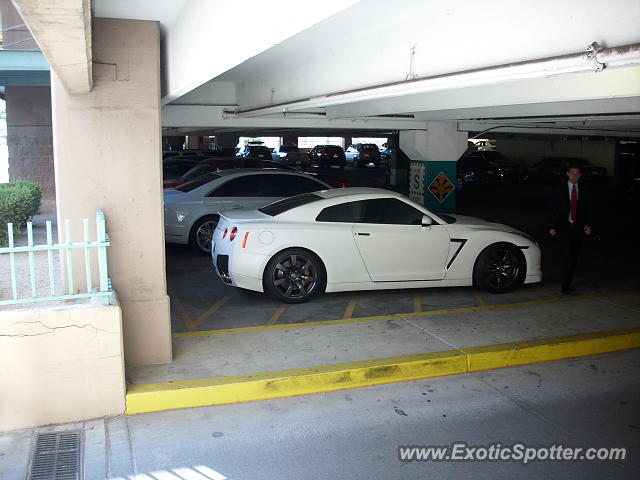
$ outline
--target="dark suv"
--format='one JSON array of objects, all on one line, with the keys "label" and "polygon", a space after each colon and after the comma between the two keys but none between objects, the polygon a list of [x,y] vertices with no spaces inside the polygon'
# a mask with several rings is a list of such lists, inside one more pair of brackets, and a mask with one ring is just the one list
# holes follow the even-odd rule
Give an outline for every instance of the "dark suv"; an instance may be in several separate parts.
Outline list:
[{"label": "dark suv", "polygon": [[345,153],[342,147],[333,145],[316,145],[312,150],[308,152],[308,162],[310,167],[328,168],[329,167],[335,165],[340,168],[344,168],[346,161]]},{"label": "dark suv", "polygon": [[372,163],[377,167],[380,165],[381,157],[379,149],[376,144],[358,143],[360,144],[350,145],[345,152],[347,160],[358,166],[365,166]]},{"label": "dark suv", "polygon": [[236,156],[243,157],[249,157],[256,158],[262,160],[272,160],[271,150],[267,147],[263,145],[247,144],[238,152]]}]

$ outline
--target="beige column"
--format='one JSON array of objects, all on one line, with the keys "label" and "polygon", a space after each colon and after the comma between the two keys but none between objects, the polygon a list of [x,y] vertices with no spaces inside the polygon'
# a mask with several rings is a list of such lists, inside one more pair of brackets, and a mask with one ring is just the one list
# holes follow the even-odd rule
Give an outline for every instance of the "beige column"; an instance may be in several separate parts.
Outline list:
[{"label": "beige column", "polygon": [[[95,18],[93,22],[93,90],[87,94],[70,95],[52,70],[52,104],[58,224],[62,226],[65,219],[71,219],[74,225],[74,242],[81,239],[81,223],[83,218],[95,218],[96,209],[105,211],[111,244],[108,250],[109,273],[122,305],[125,358],[127,364],[150,364],[171,362],[171,337],[169,303],[166,289],[162,195],[160,98],[160,50],[159,27],[158,22]],[[73,273],[79,289],[84,278],[83,264]]]}]

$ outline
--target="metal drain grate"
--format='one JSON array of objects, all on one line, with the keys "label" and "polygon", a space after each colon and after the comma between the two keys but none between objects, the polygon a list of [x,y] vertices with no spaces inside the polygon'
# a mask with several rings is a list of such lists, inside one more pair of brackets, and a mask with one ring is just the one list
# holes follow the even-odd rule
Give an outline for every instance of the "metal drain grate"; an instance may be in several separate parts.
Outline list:
[{"label": "metal drain grate", "polygon": [[68,432],[46,433],[38,434],[35,443],[35,450],[32,457],[30,472],[28,480],[82,480],[80,469],[81,463],[81,431],[66,431]]}]

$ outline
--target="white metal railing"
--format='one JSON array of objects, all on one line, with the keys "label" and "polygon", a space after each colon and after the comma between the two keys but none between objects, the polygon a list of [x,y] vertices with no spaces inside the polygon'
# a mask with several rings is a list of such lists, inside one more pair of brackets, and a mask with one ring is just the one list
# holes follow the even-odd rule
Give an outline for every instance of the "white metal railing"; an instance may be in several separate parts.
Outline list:
[{"label": "white metal railing", "polygon": [[[108,276],[107,257],[106,249],[110,244],[106,228],[105,215],[100,210],[96,214],[97,241],[91,242],[90,237],[89,220],[84,218],[84,243],[72,243],[71,220],[65,220],[65,243],[53,245],[51,221],[46,221],[46,244],[34,245],[32,221],[27,223],[27,246],[16,247],[14,243],[13,223],[7,223],[9,247],[0,248],[0,255],[9,255],[11,287],[11,300],[0,300],[0,305],[96,297],[101,297],[103,305],[108,305],[111,292],[111,284]],[[28,256],[31,288],[31,297],[19,298],[17,283],[16,253],[26,252]],[[34,252],[47,252],[47,260],[49,279],[49,295],[45,296],[38,295],[36,283]],[[73,273],[73,259],[72,250],[80,248],[84,249],[86,284],[86,293],[75,293]],[[57,291],[54,258],[55,252],[66,251],[67,294],[59,295]],[[97,252],[99,275],[99,287],[94,291],[92,281],[91,250],[96,248]]]}]

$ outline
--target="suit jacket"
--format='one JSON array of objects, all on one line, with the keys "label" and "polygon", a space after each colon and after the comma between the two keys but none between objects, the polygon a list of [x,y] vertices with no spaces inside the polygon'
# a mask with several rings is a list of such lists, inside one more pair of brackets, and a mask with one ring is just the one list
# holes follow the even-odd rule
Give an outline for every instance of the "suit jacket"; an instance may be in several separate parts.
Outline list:
[{"label": "suit jacket", "polygon": [[[567,226],[569,224],[568,220],[570,212],[570,197],[567,182],[565,181],[555,189],[552,199],[549,218],[549,224],[548,228],[557,230]],[[591,202],[591,192],[587,185],[580,183],[578,185],[578,206],[576,223],[581,229],[586,225],[590,226]]]}]

